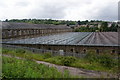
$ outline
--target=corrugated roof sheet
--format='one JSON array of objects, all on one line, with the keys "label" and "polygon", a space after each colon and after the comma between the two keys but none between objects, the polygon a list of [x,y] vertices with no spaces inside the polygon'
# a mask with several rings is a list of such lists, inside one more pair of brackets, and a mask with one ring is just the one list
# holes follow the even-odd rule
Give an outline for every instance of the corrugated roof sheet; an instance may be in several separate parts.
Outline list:
[{"label": "corrugated roof sheet", "polygon": [[118,33],[116,32],[69,32],[67,33],[57,34],[55,35],[45,36],[34,38],[26,39],[24,39],[12,41],[5,42],[7,43],[18,44],[42,44],[57,45],[84,45],[95,46],[93,45],[100,46],[118,46]]}]

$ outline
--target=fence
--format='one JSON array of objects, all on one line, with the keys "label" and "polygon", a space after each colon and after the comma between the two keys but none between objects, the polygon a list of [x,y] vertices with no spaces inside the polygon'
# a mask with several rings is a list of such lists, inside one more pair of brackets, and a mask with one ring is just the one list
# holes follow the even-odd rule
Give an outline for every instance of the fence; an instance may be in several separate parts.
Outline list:
[{"label": "fence", "polygon": [[50,53],[54,56],[62,55],[65,56],[72,56],[76,57],[81,58],[85,56],[85,54],[76,53],[64,52],[60,50],[61,51],[50,50],[42,49],[32,48],[28,47],[24,47],[12,45],[2,45],[2,48],[13,49],[22,49],[30,51],[34,53],[42,54],[49,53]]}]

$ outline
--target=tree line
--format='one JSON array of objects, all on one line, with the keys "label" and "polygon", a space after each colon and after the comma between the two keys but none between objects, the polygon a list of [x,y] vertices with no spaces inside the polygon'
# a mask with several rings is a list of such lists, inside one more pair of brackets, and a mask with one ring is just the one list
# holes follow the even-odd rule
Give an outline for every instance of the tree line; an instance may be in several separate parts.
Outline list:
[{"label": "tree line", "polygon": [[[26,23],[39,24],[46,24],[61,25],[65,25],[69,26],[74,25],[72,26],[81,25],[88,25],[87,27],[82,27],[82,26],[79,28],[75,29],[76,32],[93,32],[98,31],[102,32],[105,31],[103,32],[110,31],[115,31],[116,33],[118,26],[116,23],[112,23],[112,24],[109,28],[108,26],[108,22],[103,21],[99,20],[93,20],[89,21],[87,20],[83,21],[77,20],[79,21],[65,20],[59,20],[45,19],[12,19],[10,20],[6,19],[5,22],[20,22],[18,23],[22,22]],[[94,22],[101,23],[101,24],[100,28],[96,27],[90,27],[89,28],[89,24],[94,23]],[[94,25],[96,24],[91,24]]]},{"label": "tree line", "polygon": [[6,19],[5,22],[22,22],[27,23],[40,24],[48,24],[61,25],[68,25],[66,26],[72,25],[76,25],[77,21],[63,20],[59,20],[45,19],[12,19],[10,20]]},{"label": "tree line", "polygon": [[100,26],[101,27],[93,27],[85,26],[87,27],[81,26],[80,28],[76,28],[75,31],[76,32],[107,32],[112,31],[113,32],[117,32],[118,26],[118,24],[114,23],[110,24],[112,25],[108,27],[108,22],[102,22]]},{"label": "tree line", "polygon": [[79,21],[65,20],[59,20],[45,19],[12,19],[10,20],[6,19],[5,22],[22,22],[27,23],[40,24],[48,24],[61,25],[68,25],[66,26],[73,25],[80,25],[87,24],[91,22],[103,22],[101,21],[95,20],[87,21],[89,20],[81,21],[79,19]]}]

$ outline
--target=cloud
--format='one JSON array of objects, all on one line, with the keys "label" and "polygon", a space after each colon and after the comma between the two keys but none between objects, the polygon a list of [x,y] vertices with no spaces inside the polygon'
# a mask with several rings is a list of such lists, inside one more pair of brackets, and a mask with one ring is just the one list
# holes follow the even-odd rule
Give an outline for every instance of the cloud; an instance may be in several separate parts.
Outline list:
[{"label": "cloud", "polygon": [[119,0],[118,7],[118,20],[120,20],[120,2]]},{"label": "cloud", "polygon": [[16,2],[14,6],[25,7],[26,7],[30,4],[29,3],[28,1],[19,1],[21,2]]},{"label": "cloud", "polygon": [[51,3],[48,5],[49,4],[44,4],[43,6],[43,4],[32,9],[30,13],[32,13],[28,15],[31,17],[38,18],[46,18],[57,19],[61,19],[65,17],[65,12],[64,11],[66,8],[66,6],[58,4],[59,3],[53,3],[55,4]]},{"label": "cloud", "polygon": [[83,4],[76,7],[72,10],[69,8],[70,9],[66,10],[67,14],[66,18],[68,19],[81,20],[90,20],[92,19],[95,20],[93,19],[98,20],[104,20],[113,21],[117,20],[117,16],[118,12],[117,13],[118,7],[118,0],[113,0],[115,1],[111,0],[103,0],[105,1],[97,0],[89,0],[92,2],[88,2],[82,3]]},{"label": "cloud", "polygon": [[0,10],[2,10],[0,14],[0,19],[4,20],[5,18],[10,19],[19,18],[17,19],[26,18],[39,18],[37,19],[44,18],[58,19],[73,20],[84,20],[88,19],[89,20],[93,19],[98,20],[108,20],[112,21],[117,20],[117,5],[119,0],[102,0],[104,1],[98,0],[0,0]]},{"label": "cloud", "polygon": [[92,18],[102,20],[114,21],[118,19],[118,1],[117,0],[115,1],[111,1],[104,3],[104,5],[99,4],[98,8],[99,6],[99,8],[97,13],[95,14],[97,15]]},{"label": "cloud", "polygon": [[104,20],[108,20],[112,21],[117,20],[118,16],[117,17],[118,13],[117,15],[118,11],[117,13],[117,6],[116,8],[112,8],[110,7],[114,7],[109,5],[99,11],[99,13],[97,17],[99,19]]}]

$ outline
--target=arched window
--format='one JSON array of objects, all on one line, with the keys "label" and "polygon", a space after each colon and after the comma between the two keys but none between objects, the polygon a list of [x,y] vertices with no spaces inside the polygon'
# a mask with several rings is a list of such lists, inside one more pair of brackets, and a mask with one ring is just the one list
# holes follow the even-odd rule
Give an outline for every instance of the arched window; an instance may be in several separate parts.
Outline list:
[{"label": "arched window", "polygon": [[83,53],[86,53],[86,49],[83,49]]},{"label": "arched window", "polygon": [[112,50],[112,53],[115,53],[115,50]]},{"label": "arched window", "polygon": [[48,48],[48,50],[51,50],[51,48]]},{"label": "arched window", "polygon": [[75,50],[71,49],[71,53],[72,52]]},{"label": "arched window", "polygon": [[80,52],[76,51],[77,54]]},{"label": "arched window", "polygon": [[99,49],[98,50],[97,48],[96,53],[99,53]]}]

